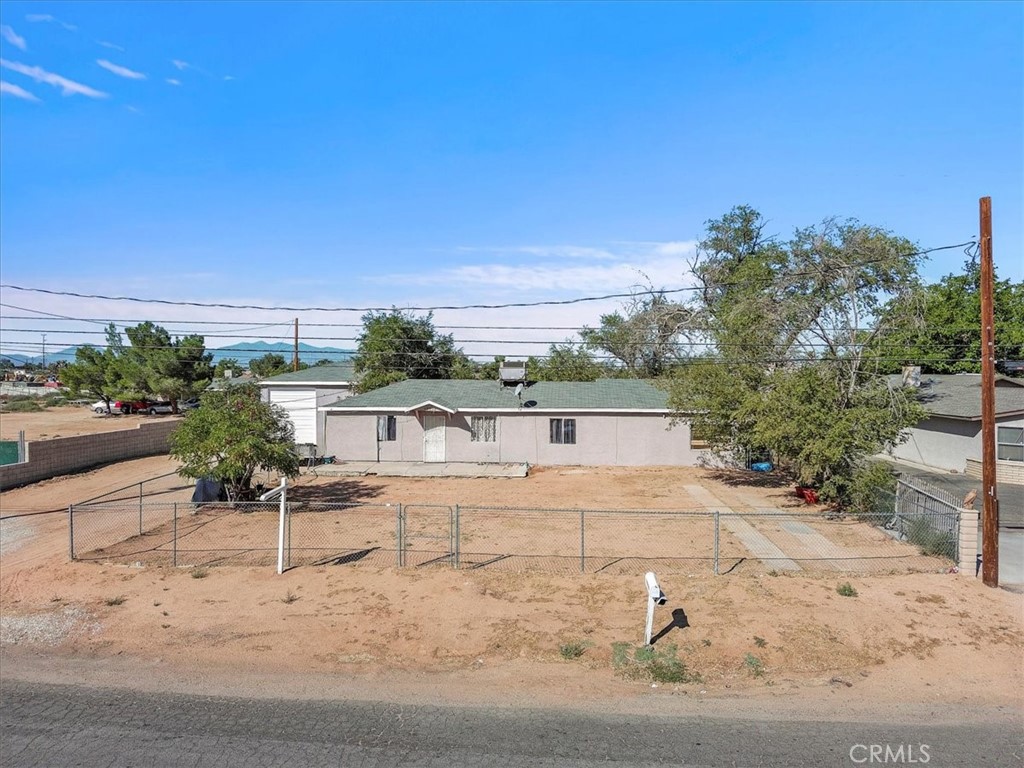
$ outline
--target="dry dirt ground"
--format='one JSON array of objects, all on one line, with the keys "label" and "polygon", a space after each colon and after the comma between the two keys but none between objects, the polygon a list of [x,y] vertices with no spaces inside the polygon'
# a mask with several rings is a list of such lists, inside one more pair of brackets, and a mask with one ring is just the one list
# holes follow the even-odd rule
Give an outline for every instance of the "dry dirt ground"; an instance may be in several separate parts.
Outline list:
[{"label": "dry dirt ground", "polygon": [[[699,707],[701,712],[767,712],[779,717],[826,711],[877,720],[880,711],[918,712],[922,719],[953,721],[973,717],[1002,717],[1019,724],[1024,686],[1024,597],[984,587],[972,577],[942,573],[891,575],[669,575],[661,578],[669,602],[655,616],[656,649],[676,645],[692,681],[660,684],[626,675],[613,664],[613,643],[641,643],[646,604],[642,576],[601,573],[565,575],[368,566],[303,566],[278,576],[271,567],[168,568],[67,561],[66,515],[44,514],[5,520],[0,526],[0,666],[5,676],[241,695],[341,696],[427,702],[436,700],[606,707]],[[698,486],[740,508],[789,504],[786,489],[734,485],[696,469],[550,469],[511,480],[365,478],[336,480],[303,477],[297,485],[311,495],[340,493],[381,502],[477,503],[499,497],[520,506],[678,507],[679,493]],[[69,504],[174,469],[168,457],[152,457],[0,493],[1,513],[62,510]],[[841,597],[836,587],[849,580],[857,596]],[[582,654],[566,660],[560,650],[574,644]]]},{"label": "dry dirt ground", "polygon": [[0,440],[18,440],[19,431],[24,431],[26,440],[34,440],[90,434],[134,427],[146,420],[177,417],[169,415],[146,415],[96,414],[87,406],[59,406],[32,413],[0,413]]}]

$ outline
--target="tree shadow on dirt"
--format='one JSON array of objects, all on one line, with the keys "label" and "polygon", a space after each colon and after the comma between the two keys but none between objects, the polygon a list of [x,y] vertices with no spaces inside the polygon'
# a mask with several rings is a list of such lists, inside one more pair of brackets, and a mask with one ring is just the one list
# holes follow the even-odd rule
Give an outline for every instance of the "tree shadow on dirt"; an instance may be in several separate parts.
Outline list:
[{"label": "tree shadow on dirt", "polygon": [[794,479],[787,474],[779,472],[755,472],[747,470],[723,468],[706,468],[707,478],[734,487],[741,486],[759,488],[783,488],[794,485]]},{"label": "tree shadow on dirt", "polygon": [[359,503],[371,500],[379,497],[383,491],[381,487],[369,484],[362,480],[344,479],[339,479],[310,487],[302,485],[289,488],[288,495],[289,501],[304,502],[352,503]]}]

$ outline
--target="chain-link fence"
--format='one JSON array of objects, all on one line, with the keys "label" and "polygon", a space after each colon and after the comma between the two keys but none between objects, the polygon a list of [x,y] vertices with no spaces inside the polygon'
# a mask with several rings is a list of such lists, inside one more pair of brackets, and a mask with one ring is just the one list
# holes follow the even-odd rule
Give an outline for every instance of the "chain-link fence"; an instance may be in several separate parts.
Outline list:
[{"label": "chain-link fence", "polygon": [[648,570],[694,574],[830,572],[873,573],[946,570],[955,558],[956,522],[945,509],[938,511],[911,505],[908,511],[892,510],[884,524],[862,519],[829,517],[821,513],[772,510],[751,511],[562,509],[443,505],[286,502],[283,529],[279,503],[226,503],[138,502],[133,500],[75,505],[69,511],[71,557],[75,559],[162,565],[274,565],[282,545],[283,566],[368,564],[373,566],[482,568],[512,571],[639,573]]},{"label": "chain-link fence", "polygon": [[927,553],[956,560],[958,556],[960,509],[963,503],[956,495],[916,478],[912,480],[900,478],[897,485],[894,515],[886,526],[899,534],[901,538],[918,546]]}]

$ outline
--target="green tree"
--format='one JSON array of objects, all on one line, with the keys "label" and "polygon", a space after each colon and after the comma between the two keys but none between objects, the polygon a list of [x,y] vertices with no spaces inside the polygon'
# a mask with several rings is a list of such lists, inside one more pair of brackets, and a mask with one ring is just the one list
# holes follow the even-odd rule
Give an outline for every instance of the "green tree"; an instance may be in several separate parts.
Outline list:
[{"label": "green tree", "polygon": [[710,223],[692,266],[700,285],[691,305],[690,331],[708,342],[712,351],[681,366],[668,383],[672,408],[720,453],[742,455],[748,450],[770,450],[778,463],[792,470],[803,482],[818,485],[824,499],[846,502],[852,481],[868,457],[900,442],[903,430],[923,418],[925,412],[904,391],[890,387],[870,349],[899,335],[912,319],[890,309],[905,302],[918,288],[917,269],[920,259],[911,243],[886,231],[854,221],[825,220],[820,226],[798,230],[788,242],[764,237],[764,218],[750,207],[741,207]]},{"label": "green tree", "polygon": [[213,375],[214,379],[221,379],[225,377],[225,371],[232,371],[232,377],[237,377],[244,371],[244,367],[236,358],[221,358],[216,364],[214,368]]},{"label": "green tree", "polygon": [[568,342],[562,345],[552,343],[546,358],[542,359],[531,356],[527,361],[527,378],[536,381],[571,381],[584,382],[593,381],[601,377],[605,370],[597,364],[586,349]]},{"label": "green tree", "polygon": [[663,375],[680,358],[679,341],[681,335],[690,324],[690,312],[685,306],[667,299],[663,293],[657,292],[637,298],[626,310],[625,315],[616,312],[601,316],[600,326],[596,328],[584,327],[580,336],[589,349],[603,351],[617,359],[628,374],[635,377],[652,378]]},{"label": "green tree", "polygon": [[276,472],[292,478],[298,475],[299,461],[294,446],[294,431],[287,414],[281,407],[261,400],[259,387],[252,382],[205,393],[199,407],[189,412],[171,436],[171,456],[183,463],[177,474],[187,478],[211,477],[222,481],[232,499],[247,499],[251,494],[250,488],[254,473],[260,470]]},{"label": "green tree", "polygon": [[[981,356],[980,305],[980,265],[972,258],[965,262],[962,273],[946,275],[937,283],[923,287],[911,302],[892,306],[892,312],[909,315],[908,327],[882,346],[877,344],[871,347],[886,371],[898,372],[903,364],[921,365],[923,373],[951,374],[956,373],[979,373]],[[1015,283],[995,278],[993,288],[993,306],[997,360],[1024,360],[1024,282]]]},{"label": "green tree", "polygon": [[[75,353],[75,362],[68,365],[61,373],[62,381],[74,397],[87,393],[102,400],[106,405],[108,414],[111,410],[111,401],[117,398],[120,378],[117,364],[116,347],[109,344],[102,349],[89,345],[78,347]],[[116,328],[111,323],[107,329],[108,342],[112,335],[117,336]]]},{"label": "green tree", "polygon": [[357,390],[365,392],[405,379],[441,379],[452,378],[458,364],[465,369],[465,356],[455,348],[452,336],[437,333],[432,323],[432,313],[421,317],[392,308],[391,312],[369,312],[362,317],[363,329],[358,339],[358,348],[354,357],[355,371],[361,375]]},{"label": "green tree", "polygon": [[173,339],[164,328],[148,321],[125,329],[131,346],[121,348],[118,363],[122,395],[141,398],[155,395],[164,397],[171,401],[176,413],[178,401],[197,396],[206,388],[212,377],[211,354],[206,352],[204,338],[198,334]]},{"label": "green tree", "polygon": [[252,359],[249,364],[249,368],[252,374],[260,378],[266,378],[290,371],[289,366],[285,359],[282,355],[274,353],[268,353],[260,357]]}]

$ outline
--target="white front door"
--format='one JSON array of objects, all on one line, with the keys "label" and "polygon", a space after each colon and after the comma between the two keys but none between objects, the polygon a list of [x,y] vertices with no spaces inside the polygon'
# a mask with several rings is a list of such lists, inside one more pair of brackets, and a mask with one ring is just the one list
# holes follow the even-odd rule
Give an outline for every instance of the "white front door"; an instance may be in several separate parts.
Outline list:
[{"label": "white front door", "polygon": [[445,434],[446,418],[444,414],[426,413],[423,415],[424,437],[424,454],[423,461],[428,462],[445,462]]}]

